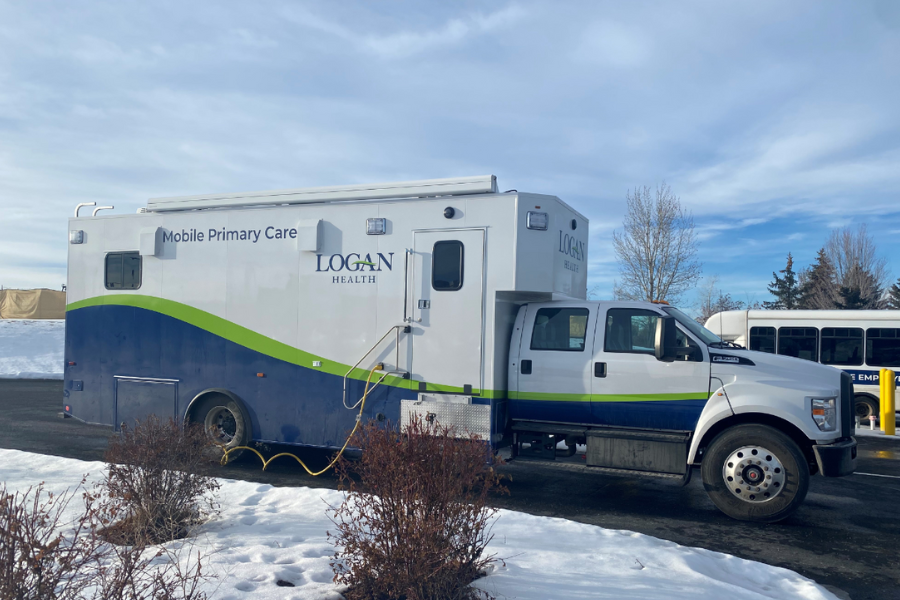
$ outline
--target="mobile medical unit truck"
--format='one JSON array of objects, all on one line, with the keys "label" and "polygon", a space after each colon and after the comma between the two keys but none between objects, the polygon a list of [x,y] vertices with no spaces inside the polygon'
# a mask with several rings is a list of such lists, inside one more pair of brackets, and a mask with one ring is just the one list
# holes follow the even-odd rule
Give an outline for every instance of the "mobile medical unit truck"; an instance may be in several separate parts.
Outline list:
[{"label": "mobile medical unit truck", "polygon": [[[738,519],[776,521],[790,515],[804,499],[810,475],[843,476],[855,468],[856,442],[852,437],[853,387],[849,376],[824,365],[735,348],[665,304],[586,300],[588,220],[555,196],[498,191],[494,176],[465,178],[152,199],[138,214],[105,214],[70,218],[64,409],[69,416],[117,428],[151,414],[201,423],[226,449],[262,441],[340,449],[358,418],[403,424],[414,414],[478,435],[517,458],[552,461],[589,472],[662,477],[686,483],[698,464],[707,490],[718,508]],[[571,458],[580,443],[586,446],[585,463]],[[360,403],[372,377],[377,385]]]}]

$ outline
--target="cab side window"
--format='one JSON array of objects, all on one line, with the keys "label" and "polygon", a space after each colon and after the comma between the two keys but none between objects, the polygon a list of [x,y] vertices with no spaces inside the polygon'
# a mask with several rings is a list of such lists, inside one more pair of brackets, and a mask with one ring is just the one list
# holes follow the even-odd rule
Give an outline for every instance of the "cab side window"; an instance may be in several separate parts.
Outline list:
[{"label": "cab side window", "polygon": [[659,318],[658,314],[652,311],[639,309],[621,309],[615,308],[609,310],[607,314],[604,348],[605,352],[623,353],[654,354],[656,323]]},{"label": "cab side window", "polygon": [[676,360],[695,362],[703,362],[703,354],[698,344],[689,336],[686,333],[679,329],[676,336],[676,344],[678,348],[688,349],[688,351],[683,354],[679,354]]},{"label": "cab side window", "polygon": [[583,351],[585,346],[586,331],[589,312],[587,308],[540,308],[536,314],[533,328],[530,350],[572,351]]}]

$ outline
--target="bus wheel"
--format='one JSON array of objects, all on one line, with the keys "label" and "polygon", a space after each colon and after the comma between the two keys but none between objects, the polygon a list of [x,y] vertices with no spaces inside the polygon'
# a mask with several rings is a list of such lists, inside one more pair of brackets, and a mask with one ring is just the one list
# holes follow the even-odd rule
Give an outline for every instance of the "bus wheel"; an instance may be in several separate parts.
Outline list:
[{"label": "bus wheel", "polygon": [[[210,439],[224,451],[239,446],[247,446],[250,440],[250,423],[246,412],[238,401],[223,394],[212,394],[200,402],[198,406],[192,411],[191,421],[202,425]],[[236,459],[243,454],[245,450],[236,450],[228,454],[229,462]]]},{"label": "bus wheel", "polygon": [[879,407],[875,400],[870,397],[861,395],[857,395],[855,398],[855,414],[859,419],[861,425],[868,425],[870,415],[871,416],[875,416],[877,422],[879,418]]},{"label": "bus wheel", "polygon": [[770,523],[784,519],[794,512],[804,500],[809,486],[809,467],[801,450],[791,438],[776,429],[767,426],[747,424],[730,428],[721,433],[713,440],[703,458],[701,468],[704,487],[715,505],[728,516],[740,520]]}]

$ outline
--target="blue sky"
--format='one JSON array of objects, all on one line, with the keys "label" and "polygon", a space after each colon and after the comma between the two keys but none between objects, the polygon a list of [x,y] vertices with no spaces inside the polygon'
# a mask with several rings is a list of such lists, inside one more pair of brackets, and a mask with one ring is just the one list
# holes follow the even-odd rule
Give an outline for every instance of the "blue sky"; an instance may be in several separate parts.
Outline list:
[{"label": "blue sky", "polygon": [[832,228],[866,222],[896,281],[900,267],[900,2],[488,2],[17,2],[0,0],[0,284],[7,287],[58,287],[65,279],[67,219],[77,202],[96,201],[130,213],[151,197],[496,173],[502,188],[556,194],[591,220],[589,284],[609,298],[616,272],[610,234],[622,223],[626,190],[666,181],[695,217],[705,275],[717,275],[722,288],[740,300],[766,300],[765,287],[790,250],[799,266],[808,265]]}]

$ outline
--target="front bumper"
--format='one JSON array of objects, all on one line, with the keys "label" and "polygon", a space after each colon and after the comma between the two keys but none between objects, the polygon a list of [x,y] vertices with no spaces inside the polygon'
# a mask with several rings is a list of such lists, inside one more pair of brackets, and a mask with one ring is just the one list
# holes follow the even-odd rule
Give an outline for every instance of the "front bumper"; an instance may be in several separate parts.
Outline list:
[{"label": "front bumper", "polygon": [[852,437],[842,439],[830,444],[814,445],[813,449],[820,474],[827,477],[839,477],[851,474],[855,471],[857,459],[857,441]]}]

